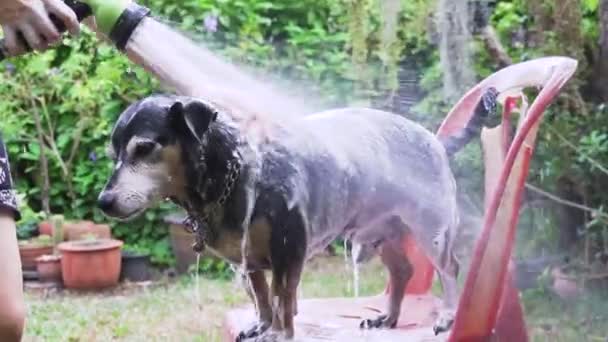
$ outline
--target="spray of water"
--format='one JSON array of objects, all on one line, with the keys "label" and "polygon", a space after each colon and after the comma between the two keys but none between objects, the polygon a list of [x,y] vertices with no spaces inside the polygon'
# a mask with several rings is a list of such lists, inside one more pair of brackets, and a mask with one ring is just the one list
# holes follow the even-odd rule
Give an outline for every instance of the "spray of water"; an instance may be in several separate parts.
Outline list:
[{"label": "spray of water", "polygon": [[[343,240],[344,254],[344,261],[347,271],[350,271],[350,266],[351,264],[348,255],[348,240],[346,239]],[[347,281],[347,291],[350,292],[351,290],[351,285],[350,281]],[[352,255],[352,251],[351,249],[351,253]]]},{"label": "spray of water", "polygon": [[260,81],[245,71],[244,67],[230,63],[180,32],[152,18],[145,18],[135,31],[126,47],[127,54],[130,59],[158,78],[163,86],[181,95],[200,97],[213,102],[222,107],[227,108],[236,119],[245,121],[260,118],[277,123],[299,116],[313,112],[313,108],[299,99],[289,96],[268,81]]},{"label": "spray of water", "polygon": [[361,245],[355,243],[354,245],[353,243],[351,257],[353,268],[353,281],[354,295],[355,297],[359,297],[359,264],[357,261],[357,259],[361,251]]},{"label": "spray of water", "polygon": [[196,264],[195,283],[196,283],[195,288],[196,293],[195,296],[197,304],[198,310],[201,311],[202,309],[202,304],[200,294],[200,275],[199,271],[200,263],[200,253],[196,253]]}]

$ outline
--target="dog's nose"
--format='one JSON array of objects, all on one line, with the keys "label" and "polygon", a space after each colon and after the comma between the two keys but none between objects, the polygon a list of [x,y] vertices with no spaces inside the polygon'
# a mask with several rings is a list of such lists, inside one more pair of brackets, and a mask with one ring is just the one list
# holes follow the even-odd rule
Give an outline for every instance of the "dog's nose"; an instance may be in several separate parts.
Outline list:
[{"label": "dog's nose", "polygon": [[113,193],[103,191],[100,195],[98,199],[98,204],[99,208],[103,211],[109,211],[112,207],[114,203],[116,197]]}]

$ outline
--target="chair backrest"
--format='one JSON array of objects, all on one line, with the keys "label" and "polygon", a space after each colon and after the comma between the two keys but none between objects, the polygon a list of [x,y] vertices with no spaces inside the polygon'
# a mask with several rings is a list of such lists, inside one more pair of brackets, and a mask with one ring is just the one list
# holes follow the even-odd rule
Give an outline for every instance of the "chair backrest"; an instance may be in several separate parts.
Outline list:
[{"label": "chair backrest", "polygon": [[[470,90],[455,106],[439,128],[437,135],[442,138],[455,134],[464,128],[471,118],[474,107],[487,87],[495,87],[500,94],[499,98],[504,108],[502,125],[492,129],[484,129],[482,136],[486,174],[485,188],[486,208],[483,227],[476,244],[464,287],[462,291],[454,325],[450,334],[449,341],[487,341],[493,336],[506,341],[528,341],[526,329],[518,294],[513,282],[510,265],[521,198],[526,179],[538,129],[545,109],[575,72],[578,64],[576,60],[565,57],[546,57],[512,65],[492,74]],[[528,87],[543,87],[530,107],[522,104],[518,127],[513,139],[509,136],[509,118],[518,98],[525,105],[526,100],[522,90]]]}]

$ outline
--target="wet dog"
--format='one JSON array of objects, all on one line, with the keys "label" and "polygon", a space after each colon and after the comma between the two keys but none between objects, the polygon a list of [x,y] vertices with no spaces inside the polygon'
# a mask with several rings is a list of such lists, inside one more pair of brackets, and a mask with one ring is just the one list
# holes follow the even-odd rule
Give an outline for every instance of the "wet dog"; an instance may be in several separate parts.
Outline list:
[{"label": "wet dog", "polygon": [[[378,251],[389,272],[392,287],[385,315],[362,321],[361,328],[396,327],[404,290],[413,270],[400,244],[405,234],[411,234],[434,263],[444,290],[444,306],[434,328],[436,333],[450,329],[458,299],[456,280],[459,266],[453,252],[453,243],[459,219],[456,200],[456,184],[447,159],[480,132],[483,121],[496,107],[496,91],[490,88],[476,107],[473,120],[458,136],[442,141],[422,126],[397,115],[373,109],[351,108],[332,110],[294,119],[292,123],[277,125],[265,139],[254,138],[233,120],[228,110],[197,98],[156,94],[130,105],[120,116],[111,135],[110,155],[115,161],[115,168],[99,198],[99,207],[110,217],[127,220],[140,214],[160,200],[170,199],[189,211],[191,225],[196,231],[198,249],[203,247],[243,269],[260,321],[239,336],[239,340],[264,335],[279,334],[287,338],[294,337],[294,316],[297,312],[296,293],[305,261],[339,237]],[[266,281],[264,270],[271,270],[272,280],[269,287]]]}]

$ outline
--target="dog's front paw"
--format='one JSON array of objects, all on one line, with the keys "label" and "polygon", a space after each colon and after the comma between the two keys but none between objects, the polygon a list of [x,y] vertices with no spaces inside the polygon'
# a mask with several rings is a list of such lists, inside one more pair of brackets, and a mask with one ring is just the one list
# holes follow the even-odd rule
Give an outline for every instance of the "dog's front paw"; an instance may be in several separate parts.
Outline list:
[{"label": "dog's front paw", "polygon": [[266,332],[269,328],[271,323],[267,322],[259,322],[254,324],[248,329],[244,330],[240,332],[236,339],[236,342],[242,342],[247,340],[248,339],[260,336]]},{"label": "dog's front paw", "polygon": [[397,323],[397,319],[389,315],[382,315],[374,319],[366,319],[360,322],[360,329],[388,328],[395,328]]},{"label": "dog's front paw", "polygon": [[449,330],[453,324],[454,320],[454,312],[449,310],[445,310],[445,311],[440,312],[439,316],[433,328],[435,335],[445,332]]}]

